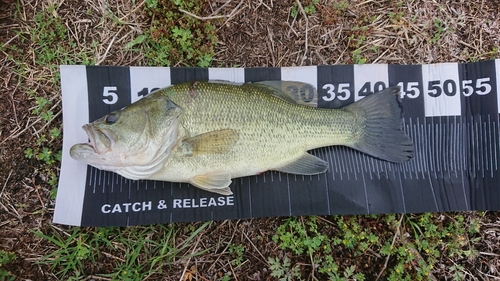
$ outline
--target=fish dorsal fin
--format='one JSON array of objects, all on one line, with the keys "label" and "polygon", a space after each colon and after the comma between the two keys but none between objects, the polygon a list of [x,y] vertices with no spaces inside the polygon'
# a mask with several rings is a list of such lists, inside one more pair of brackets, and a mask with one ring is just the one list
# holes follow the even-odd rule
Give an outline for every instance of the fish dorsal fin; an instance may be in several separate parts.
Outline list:
[{"label": "fish dorsal fin", "polygon": [[269,94],[273,95],[281,99],[291,103],[305,105],[313,107],[317,107],[317,98],[318,96],[316,88],[312,85],[304,82],[292,81],[260,81],[247,85],[258,85],[267,88]]},{"label": "fish dorsal fin", "polygon": [[283,167],[278,168],[274,170],[282,172],[293,174],[306,175],[313,175],[322,173],[327,171],[328,167],[328,163],[325,161],[317,157],[307,153],[306,153],[295,161]]},{"label": "fish dorsal fin", "polygon": [[231,178],[229,173],[225,172],[212,172],[201,175],[198,175],[191,178],[189,182],[193,185],[199,188],[207,191],[216,193],[224,195],[231,195],[232,193],[229,187],[231,183]]},{"label": "fish dorsal fin", "polygon": [[185,154],[191,156],[202,154],[218,154],[225,153],[231,150],[239,139],[239,136],[236,130],[230,129],[222,129],[201,134],[187,139],[182,142],[181,146]]},{"label": "fish dorsal fin", "polygon": [[245,83],[239,82],[235,82],[226,80],[218,79],[213,79],[206,81],[209,83],[222,84],[231,85],[240,86]]}]

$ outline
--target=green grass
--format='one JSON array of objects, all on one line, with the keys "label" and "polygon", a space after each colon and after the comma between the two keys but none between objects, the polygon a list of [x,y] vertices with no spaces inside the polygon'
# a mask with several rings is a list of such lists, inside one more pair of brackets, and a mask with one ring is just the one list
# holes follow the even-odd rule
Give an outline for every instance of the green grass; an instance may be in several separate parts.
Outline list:
[{"label": "green grass", "polygon": [[211,65],[214,53],[214,47],[218,40],[216,34],[215,26],[209,21],[202,21],[195,18],[180,11],[184,10],[194,14],[199,14],[203,11],[205,2],[201,0],[190,1],[168,0],[146,0],[146,8],[150,16],[154,18],[149,29],[143,34],[139,35],[133,40],[126,45],[129,50],[142,53],[146,59],[148,65],[163,66],[190,66],[207,67]]},{"label": "green grass", "polygon": [[[50,253],[41,258],[38,263],[48,265],[58,278],[66,280],[79,280],[88,275],[89,270],[96,270],[97,263],[102,265],[105,259],[106,273],[97,276],[114,280],[141,280],[154,274],[161,274],[163,267],[180,259],[201,255],[211,249],[206,249],[195,252],[187,252],[198,236],[211,222],[207,222],[191,228],[177,229],[175,225],[159,225],[143,227],[120,228],[116,227],[88,228],[73,227],[66,233],[52,229],[45,233],[39,230],[35,231],[36,235],[50,242]],[[177,238],[182,234],[185,239]]]},{"label": "green grass", "polygon": [[2,267],[12,262],[17,258],[15,254],[11,252],[1,251],[0,252],[0,280],[5,281],[11,281],[15,280],[15,276],[11,275],[11,273]]},{"label": "green grass", "polygon": [[[375,253],[380,255],[380,264],[387,260],[389,266],[385,269],[374,270],[373,274],[381,274],[383,280],[427,280],[438,263],[446,262],[450,258],[456,260],[476,258],[477,253],[471,245],[479,241],[479,219],[473,218],[468,221],[462,214],[450,215],[442,215],[430,213],[418,215],[391,215],[369,216],[332,216],[328,224],[314,216],[303,218],[288,218],[277,230],[277,234],[272,238],[285,252],[285,258],[272,257],[268,259],[273,276],[286,280],[305,278],[305,275],[290,274],[297,265],[307,261],[294,263],[289,257],[298,256],[310,257],[307,262],[314,264],[317,268],[316,277],[320,280],[371,280],[374,276],[365,276],[357,266],[367,253]],[[451,269],[454,273],[454,280],[460,280],[462,273],[458,264]],[[345,258],[351,261],[345,265]]]},{"label": "green grass", "polygon": [[[319,280],[370,280],[374,278],[360,262],[369,255],[378,255],[377,268],[370,271],[376,274],[381,273],[381,280],[427,280],[440,264],[448,266],[452,280],[464,280],[463,268],[459,261],[474,260],[478,254],[473,245],[479,241],[479,220],[476,215],[427,213],[416,215],[301,217],[290,218],[276,226],[276,234],[271,238],[263,237],[264,242],[278,246],[267,259],[269,274],[279,280],[307,280],[311,272]],[[200,236],[204,235],[209,223],[181,225],[175,224],[124,228],[87,228],[71,227],[64,230],[49,228],[33,230],[46,246],[45,255],[37,262],[51,269],[52,273],[61,280],[82,280],[91,272],[99,277],[114,280],[141,280],[147,277],[159,277],[163,270],[180,260],[213,252],[213,248],[191,251]],[[206,1],[146,0],[145,5],[146,12],[155,19],[148,29],[124,46],[130,52],[140,52],[145,58],[145,65],[172,66],[211,66],[214,56],[214,47],[217,42],[214,22],[198,20],[180,11],[182,9],[198,15],[202,14]],[[93,50],[98,42],[91,42],[86,46],[78,46],[70,34],[62,18],[54,13],[54,5],[37,12],[29,29],[18,31],[18,41],[2,48],[14,64],[19,85],[26,81],[32,58],[36,66],[47,70],[47,74],[37,78],[37,83],[49,85],[53,94],[60,91],[57,64],[94,64]],[[32,160],[48,185],[57,185],[57,171],[60,161],[61,126],[52,121],[57,114],[58,102],[49,95],[21,86],[33,103],[30,117],[40,119],[39,128],[46,125],[24,151],[25,157]],[[347,35],[353,63],[366,63],[361,49],[369,39],[373,17],[359,17]],[[228,244],[226,253],[235,269],[245,266],[244,258],[250,257],[251,248],[237,242]],[[17,259],[13,253],[0,251],[0,280],[12,280],[16,279],[4,268]],[[435,19],[431,27],[433,31],[431,41],[438,43],[448,30],[445,23]],[[338,1],[332,5],[332,19],[349,9],[349,1]],[[305,13],[309,15],[316,13],[318,1],[302,1]],[[34,58],[24,57],[23,44],[33,44]],[[392,23],[398,23],[404,15],[398,11],[387,14]],[[298,4],[294,1],[290,17],[299,14]],[[487,55],[494,58],[498,51],[497,45]],[[231,280],[230,275],[222,275],[221,280]],[[118,18],[111,15],[116,24],[121,24]],[[381,268],[387,260],[387,268]]]}]

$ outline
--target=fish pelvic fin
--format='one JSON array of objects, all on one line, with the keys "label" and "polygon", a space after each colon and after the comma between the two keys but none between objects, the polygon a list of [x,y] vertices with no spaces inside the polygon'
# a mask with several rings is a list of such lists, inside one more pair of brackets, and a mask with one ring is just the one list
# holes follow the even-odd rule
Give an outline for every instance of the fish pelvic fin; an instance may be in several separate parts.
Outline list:
[{"label": "fish pelvic fin", "polygon": [[391,87],[384,90],[366,97],[357,102],[345,107],[345,109],[352,112],[362,120],[361,128],[357,134],[357,140],[354,144],[350,145],[353,148],[380,159],[388,161],[401,163],[407,161],[413,157],[414,153],[414,148],[412,140],[402,130],[402,104],[399,97],[400,87]]},{"label": "fish pelvic fin", "polygon": [[328,163],[321,159],[308,153],[306,153],[298,159],[291,163],[285,166],[275,169],[276,170],[282,172],[293,174],[304,175],[313,175],[323,173],[327,171],[328,167]]},{"label": "fish pelvic fin", "polygon": [[209,173],[195,176],[189,180],[189,183],[201,189],[211,192],[217,193],[223,195],[231,195],[233,194],[229,187],[231,183],[231,178],[229,173],[225,172],[213,172]]}]

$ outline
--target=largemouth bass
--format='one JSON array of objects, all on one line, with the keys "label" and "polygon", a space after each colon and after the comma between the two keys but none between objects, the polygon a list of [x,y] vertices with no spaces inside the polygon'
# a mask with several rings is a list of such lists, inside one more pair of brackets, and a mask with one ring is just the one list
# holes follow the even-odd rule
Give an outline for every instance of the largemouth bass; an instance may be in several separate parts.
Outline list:
[{"label": "largemouth bass", "polygon": [[172,86],[159,90],[125,108],[113,112],[82,127],[87,132],[90,142],[74,145],[70,150],[71,157],[101,169],[115,172],[129,179],[147,179],[176,182],[187,182],[199,188],[225,195],[232,194],[229,187],[232,178],[254,175],[270,170],[303,175],[313,175],[327,171],[329,163],[308,153],[310,149],[335,145],[344,145],[381,159],[393,162],[405,162],[413,156],[413,142],[401,129],[402,112],[398,87],[392,87],[371,95],[340,109],[322,109],[298,104],[285,93],[265,82],[239,85],[224,83],[200,82],[190,82]]}]

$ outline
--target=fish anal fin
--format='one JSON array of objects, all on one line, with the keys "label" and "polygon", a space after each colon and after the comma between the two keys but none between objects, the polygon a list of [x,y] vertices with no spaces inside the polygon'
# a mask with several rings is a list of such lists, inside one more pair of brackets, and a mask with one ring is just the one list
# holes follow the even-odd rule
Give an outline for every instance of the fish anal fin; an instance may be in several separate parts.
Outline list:
[{"label": "fish anal fin", "polygon": [[327,171],[328,167],[328,163],[321,159],[308,153],[306,153],[295,161],[285,166],[275,169],[276,170],[282,172],[293,174],[306,175],[313,175],[323,173]]},{"label": "fish anal fin", "polygon": [[239,139],[239,136],[236,130],[230,129],[222,129],[201,134],[187,139],[183,141],[181,145],[183,149],[185,154],[192,156],[192,155],[207,154],[218,154],[225,153],[231,150]]},{"label": "fish anal fin", "polygon": [[223,195],[231,195],[232,193],[229,187],[231,183],[231,178],[229,173],[225,172],[212,172],[204,174],[195,176],[190,179],[189,183],[201,189],[211,192],[217,193]]}]

